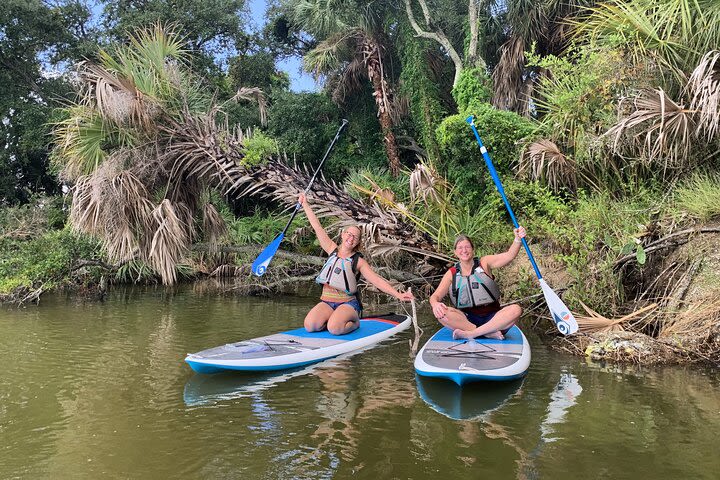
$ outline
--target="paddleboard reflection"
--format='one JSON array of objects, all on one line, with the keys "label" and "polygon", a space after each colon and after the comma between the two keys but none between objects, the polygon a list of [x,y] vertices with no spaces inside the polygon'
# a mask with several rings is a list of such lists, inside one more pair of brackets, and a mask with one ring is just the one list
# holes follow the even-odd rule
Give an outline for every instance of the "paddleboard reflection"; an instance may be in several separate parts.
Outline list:
[{"label": "paddleboard reflection", "polygon": [[[292,378],[311,373],[317,365],[312,365],[305,367],[282,372],[270,372],[243,374],[239,375],[235,372],[227,372],[210,375],[196,374],[191,377],[185,385],[183,393],[184,402],[188,406],[203,406],[212,405],[229,400],[250,397]],[[323,364],[328,367],[328,362]]]},{"label": "paddleboard reflection", "polygon": [[433,410],[452,419],[459,420],[477,419],[484,420],[488,418],[491,413],[499,409],[509,400],[520,392],[525,378],[506,382],[476,382],[461,387],[447,380],[416,375],[416,382],[420,396]]}]

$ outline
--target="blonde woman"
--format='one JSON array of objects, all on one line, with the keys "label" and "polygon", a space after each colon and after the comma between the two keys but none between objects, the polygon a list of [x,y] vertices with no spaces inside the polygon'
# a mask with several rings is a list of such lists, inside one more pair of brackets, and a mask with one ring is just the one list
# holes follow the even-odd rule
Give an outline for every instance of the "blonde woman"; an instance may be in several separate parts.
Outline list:
[{"label": "blonde woman", "polygon": [[357,294],[357,286],[360,276],[383,292],[402,301],[411,301],[415,297],[409,292],[400,293],[386,280],[375,273],[359,251],[362,231],[356,226],[349,226],[342,231],[339,245],[331,239],[318,220],[304,194],[300,194],[298,202],[303,208],[323,250],[330,256],[316,279],[323,287],[320,302],[308,312],[303,323],[308,332],[320,331],[326,328],[331,334],[338,335],[349,333],[358,328],[362,307]]}]

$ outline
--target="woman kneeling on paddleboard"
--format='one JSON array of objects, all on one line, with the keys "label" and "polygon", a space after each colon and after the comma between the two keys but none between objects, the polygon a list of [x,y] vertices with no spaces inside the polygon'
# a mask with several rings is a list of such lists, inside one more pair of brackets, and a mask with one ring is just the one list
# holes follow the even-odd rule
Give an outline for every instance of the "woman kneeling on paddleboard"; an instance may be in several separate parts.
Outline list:
[{"label": "woman kneeling on paddleboard", "polygon": [[410,301],[415,297],[409,292],[401,293],[391,286],[389,282],[375,273],[359,251],[361,232],[357,226],[350,226],[342,231],[340,245],[336,244],[328,235],[312,210],[304,194],[300,194],[298,202],[303,208],[323,250],[330,256],[315,281],[323,285],[321,302],[311,309],[304,321],[305,329],[309,332],[319,331],[325,328],[332,334],[337,335],[346,334],[358,328],[362,307],[357,296],[357,284],[360,273],[370,283],[385,293],[403,301]]},{"label": "woman kneeling on paddleboard", "polygon": [[[474,256],[474,246],[471,240],[465,235],[458,236],[455,242],[455,254],[459,261],[444,275],[438,287],[429,299],[434,314],[441,324],[453,331],[453,338],[473,338],[481,336],[498,339],[503,339],[506,332],[514,325],[521,315],[522,309],[517,303],[500,308],[500,292],[491,272],[494,268],[500,268],[510,263],[517,255],[521,247],[521,239],[526,236],[523,226],[514,230],[515,238],[508,251],[499,254],[483,256],[480,260]],[[456,308],[449,307],[441,302],[448,293]]]}]

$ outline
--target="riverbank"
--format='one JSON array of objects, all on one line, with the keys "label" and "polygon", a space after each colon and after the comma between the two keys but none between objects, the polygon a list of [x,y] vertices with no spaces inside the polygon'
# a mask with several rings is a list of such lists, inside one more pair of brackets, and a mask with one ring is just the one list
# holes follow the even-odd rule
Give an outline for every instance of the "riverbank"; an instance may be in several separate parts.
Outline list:
[{"label": "riverbank", "polygon": [[[541,240],[531,245],[546,280],[573,310],[581,327],[581,335],[561,339],[546,316],[546,308],[526,256],[520,255],[511,266],[497,272],[506,302],[520,301],[527,314],[524,325],[549,339],[554,348],[598,359],[644,364],[691,363],[720,364],[717,329],[720,324],[720,291],[718,287],[720,264],[720,225],[709,220],[698,224],[689,220],[677,221],[677,209],[666,207],[662,217],[647,218],[647,207],[657,198],[636,198],[632,205],[600,197],[580,200],[572,207],[547,199],[541,215],[531,217],[527,225]],[[124,284],[160,284],[160,278],[146,265],[134,260],[118,264],[109,264],[98,241],[75,233],[65,222],[63,198],[53,198],[20,208],[3,210],[0,263],[0,302],[10,305],[38,303],[46,292],[61,291],[92,301],[104,300],[108,290]],[[218,281],[217,293],[235,296],[263,296],[309,288],[324,258],[307,253],[317,251],[312,245],[289,239],[287,245],[291,250],[279,250],[267,274],[260,279],[250,274],[249,265],[265,245],[195,244],[178,267],[178,278],[183,282]],[[377,271],[403,288],[411,287],[421,302],[431,294],[444,270],[442,265],[431,268],[407,252],[386,257],[377,256],[372,259]],[[481,247],[484,253],[506,249],[507,225],[490,223],[487,237]],[[271,227],[264,235],[271,239],[275,232]],[[628,220],[628,212],[640,212]],[[640,233],[628,234],[639,227]]]}]

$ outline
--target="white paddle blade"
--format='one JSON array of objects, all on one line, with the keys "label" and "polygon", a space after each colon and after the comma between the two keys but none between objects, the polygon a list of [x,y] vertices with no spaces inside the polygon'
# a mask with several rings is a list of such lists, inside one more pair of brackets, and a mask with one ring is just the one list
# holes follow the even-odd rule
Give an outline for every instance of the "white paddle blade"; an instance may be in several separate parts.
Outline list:
[{"label": "white paddle blade", "polygon": [[554,291],[549,286],[544,279],[540,279],[540,283],[544,296],[552,317],[555,322],[558,329],[563,335],[567,335],[574,334],[578,329],[578,325],[573,315],[568,308]]}]

